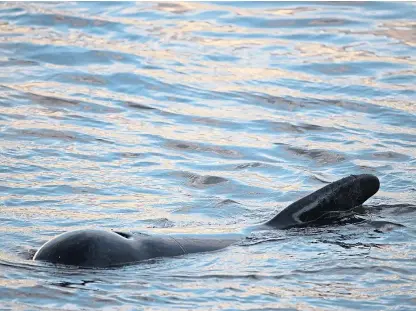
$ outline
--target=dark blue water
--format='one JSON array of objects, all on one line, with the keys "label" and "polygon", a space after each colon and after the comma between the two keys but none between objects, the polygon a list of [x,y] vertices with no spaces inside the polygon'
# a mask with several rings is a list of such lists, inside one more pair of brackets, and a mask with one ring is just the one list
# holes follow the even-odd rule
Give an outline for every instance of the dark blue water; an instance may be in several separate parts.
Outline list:
[{"label": "dark blue water", "polygon": [[[203,310],[317,310],[340,309],[380,310],[412,310],[416,304],[416,138],[415,3],[90,3],[22,3],[0,2],[0,310],[167,310],[178,309]],[[30,260],[37,248],[56,234],[74,229],[95,227],[127,231],[208,233],[241,231],[244,227],[266,220],[293,201],[343,176],[364,173],[376,174],[382,182],[378,194],[366,203],[364,223],[296,231],[262,231],[227,249],[216,252],[156,260],[122,268],[106,270],[63,269]]]}]

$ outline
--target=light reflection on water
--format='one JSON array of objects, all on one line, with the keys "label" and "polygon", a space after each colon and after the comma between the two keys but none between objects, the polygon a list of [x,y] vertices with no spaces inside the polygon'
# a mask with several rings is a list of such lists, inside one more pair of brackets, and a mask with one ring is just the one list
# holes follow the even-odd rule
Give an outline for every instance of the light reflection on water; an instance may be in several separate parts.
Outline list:
[{"label": "light reflection on water", "polygon": [[[34,3],[0,3],[0,193],[1,201],[0,298],[4,309],[157,309],[223,310],[280,308],[306,310],[336,307],[375,310],[392,308],[410,311],[415,303],[415,166],[415,111],[414,3]],[[264,221],[286,205],[332,180],[358,173],[373,173],[381,179],[382,188],[368,204],[366,217],[374,222],[336,227],[283,232],[261,232],[224,251],[151,261],[118,269],[101,270],[63,269],[29,260],[39,246],[55,234],[72,229],[95,227],[132,231],[202,233],[242,231],[248,225]]]}]

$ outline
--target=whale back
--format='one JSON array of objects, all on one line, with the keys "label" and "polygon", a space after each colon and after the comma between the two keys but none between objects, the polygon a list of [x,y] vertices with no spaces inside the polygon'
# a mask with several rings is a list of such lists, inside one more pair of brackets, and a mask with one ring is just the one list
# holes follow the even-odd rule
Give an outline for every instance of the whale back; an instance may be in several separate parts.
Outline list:
[{"label": "whale back", "polygon": [[[83,229],[64,233],[52,239],[43,245],[36,253],[33,259],[58,264],[99,268],[116,266],[159,257],[169,257],[198,252],[212,251],[224,248],[243,238],[243,234],[225,234],[211,235],[189,234],[159,235],[150,235],[139,233],[132,234],[110,231],[90,229]],[[355,207],[360,205],[377,192],[380,184],[376,176],[368,175],[351,176],[338,180],[291,204],[272,219],[261,226],[250,228],[256,230],[264,225],[279,229],[328,223],[333,223],[341,218],[343,213],[350,211]]]},{"label": "whale back", "polygon": [[369,174],[363,174],[361,175],[352,175],[331,183],[291,204],[269,221],[264,224],[265,225],[280,229],[284,229],[297,226],[303,226],[307,225],[331,223],[336,219],[340,219],[345,214],[349,212],[356,207],[361,205],[369,198],[377,192],[380,186],[380,183],[377,177]]}]

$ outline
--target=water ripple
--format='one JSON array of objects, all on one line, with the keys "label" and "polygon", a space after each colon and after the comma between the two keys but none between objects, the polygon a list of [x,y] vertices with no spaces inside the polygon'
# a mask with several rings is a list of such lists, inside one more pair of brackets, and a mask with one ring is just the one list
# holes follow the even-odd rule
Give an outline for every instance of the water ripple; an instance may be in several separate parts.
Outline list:
[{"label": "water ripple", "polygon": [[[415,303],[415,195],[416,133],[414,31],[416,11],[414,3],[362,2],[277,3],[265,2],[182,3],[162,2],[66,2],[58,3],[0,2],[0,196],[2,244],[0,251],[0,302],[5,309],[79,310],[104,309],[179,309],[208,310],[262,309],[321,310],[335,307],[368,310],[392,309],[412,310]],[[223,251],[150,261],[117,269],[93,270],[66,268],[29,261],[38,247],[54,235],[68,230],[95,227],[131,231],[174,232],[231,232],[265,220],[298,198],[342,176],[369,172],[381,178],[381,189],[360,214],[368,220],[342,226],[277,232],[262,231]]]}]

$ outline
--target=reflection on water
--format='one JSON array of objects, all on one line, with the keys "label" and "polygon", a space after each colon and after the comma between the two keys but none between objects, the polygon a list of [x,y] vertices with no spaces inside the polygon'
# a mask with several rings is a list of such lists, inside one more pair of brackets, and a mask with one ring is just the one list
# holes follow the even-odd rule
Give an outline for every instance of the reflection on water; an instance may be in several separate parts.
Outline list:
[{"label": "reflection on water", "polygon": [[[305,310],[335,307],[376,310],[394,307],[409,311],[415,303],[415,198],[416,146],[414,28],[415,7],[413,3],[262,3],[115,3],[19,3],[0,3],[0,194],[1,201],[0,304],[7,309],[136,309],[158,310],[171,308],[200,310],[280,308]],[[132,231],[205,233],[238,231],[266,219],[291,202],[329,182],[349,174],[372,173],[381,178],[382,188],[362,212],[367,221],[348,222],[336,227],[279,232],[261,231],[224,251],[151,261],[118,269],[100,270],[61,268],[29,260],[41,244],[58,233],[73,229],[95,227]]]}]

